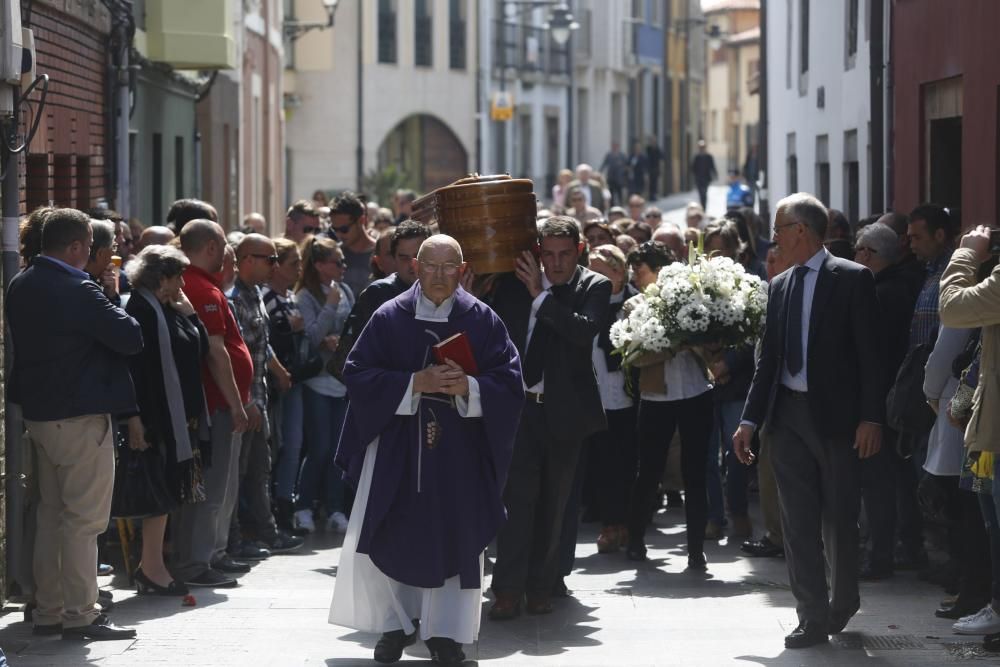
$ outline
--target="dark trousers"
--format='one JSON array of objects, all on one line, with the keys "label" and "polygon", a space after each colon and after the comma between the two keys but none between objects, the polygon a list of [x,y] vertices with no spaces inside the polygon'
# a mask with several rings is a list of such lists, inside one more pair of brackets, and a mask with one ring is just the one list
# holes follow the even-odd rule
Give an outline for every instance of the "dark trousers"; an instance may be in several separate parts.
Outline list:
[{"label": "dark trousers", "polygon": [[611,194],[611,205],[625,206],[625,202],[623,199],[623,185],[621,182],[608,180],[608,188]]},{"label": "dark trousers", "polygon": [[[901,446],[895,447],[891,457],[896,471],[896,491],[898,539],[903,548],[905,556],[911,559],[920,559],[924,552],[923,517],[918,500],[917,491],[922,473],[922,463],[926,458],[928,436],[911,436],[901,435],[899,442]],[[900,449],[905,455],[900,456]]]},{"label": "dark trousers", "polygon": [[890,434],[886,431],[886,438],[880,451],[872,457],[861,461],[861,475],[862,497],[868,522],[870,540],[869,567],[878,571],[892,571],[894,564],[894,553],[897,517],[897,494],[898,456],[895,452]]},{"label": "dark trousers", "polygon": [[709,185],[709,182],[698,182],[696,185],[699,195],[699,200],[703,209],[707,209],[707,193]]},{"label": "dark trousers", "polygon": [[543,595],[549,595],[557,575],[557,550],[560,540],[565,510],[576,475],[580,444],[558,439],[546,423],[543,406],[527,401],[521,419],[504,494],[508,517],[497,536],[497,556],[491,584],[494,592],[518,594],[522,592]]},{"label": "dark trousers", "polygon": [[[988,535],[989,541],[989,550],[992,567],[992,585],[990,591],[994,608],[1000,608],[1000,493],[997,493],[998,489],[994,488],[994,494],[978,494],[978,499]],[[994,462],[994,480],[998,479],[996,475],[1000,472],[1000,458]]]},{"label": "dark trousers", "polygon": [[708,506],[707,498],[706,461],[713,420],[713,399],[710,391],[692,398],[674,401],[640,401],[638,415],[639,467],[631,498],[628,527],[630,543],[644,544],[646,527],[654,515],[657,486],[662,476],[670,443],[676,429],[680,432],[682,477],[684,481],[688,555],[698,558],[702,557]]},{"label": "dark trousers", "polygon": [[993,575],[992,570],[990,542],[980,505],[978,494],[958,487],[958,477],[947,478],[955,482],[956,504],[960,516],[956,527],[957,551],[962,569],[959,580],[959,599],[962,604],[969,602],[979,606],[990,601],[990,589]]},{"label": "dark trousers", "polygon": [[650,172],[648,182],[648,195],[647,202],[654,203],[657,198],[656,192],[658,187],[660,176],[659,172]]},{"label": "dark trousers", "polygon": [[266,542],[272,542],[277,535],[277,526],[271,507],[270,483],[272,463],[266,423],[259,431],[243,433],[239,467],[239,498],[231,517],[229,544],[232,548],[241,543],[245,536]]},{"label": "dark trousers", "polygon": [[590,443],[590,456],[595,462],[599,474],[597,482],[597,496],[601,513],[602,525],[625,525],[627,521],[629,500],[636,477],[637,467],[637,406],[617,410],[606,410],[609,429],[593,436]]},{"label": "dark trousers", "polygon": [[[850,438],[828,438],[820,436],[814,425],[806,395],[791,392],[781,388],[778,393],[768,439],[779,495],[786,558],[792,592],[796,599],[799,620],[827,625],[831,613],[848,614],[860,603],[858,584],[858,517],[860,505],[860,461]],[[826,575],[827,565],[830,572],[829,590]],[[833,592],[828,600],[828,590]]]},{"label": "dark trousers", "polygon": [[584,494],[584,488],[593,453],[592,444],[588,439],[581,448],[577,464],[577,468],[563,515],[563,519],[557,553],[557,577],[565,577],[571,575],[575,560],[575,552],[580,522],[580,509]]}]

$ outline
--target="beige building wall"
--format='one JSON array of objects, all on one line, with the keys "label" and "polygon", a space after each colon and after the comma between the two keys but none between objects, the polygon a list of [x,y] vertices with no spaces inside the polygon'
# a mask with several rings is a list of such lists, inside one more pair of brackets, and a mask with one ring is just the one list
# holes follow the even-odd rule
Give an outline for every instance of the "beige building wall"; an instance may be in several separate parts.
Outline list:
[{"label": "beige building wall", "polygon": [[[420,68],[415,65],[414,2],[397,1],[397,63],[378,63],[378,3],[359,0],[341,0],[333,29],[309,33],[294,43],[294,71],[290,72],[285,92],[290,199],[308,198],[315,189],[337,190],[358,188],[357,153],[362,152],[362,171],[366,174],[378,168],[378,151],[384,140],[400,123],[415,114],[427,114],[444,124],[455,136],[467,155],[466,163],[455,168],[465,174],[475,161],[476,139],[477,14],[474,0],[466,0],[466,68],[452,71],[449,62],[449,0],[433,0],[433,66]],[[319,4],[308,0],[296,0],[297,19],[310,20],[309,7]],[[358,142],[359,95],[358,50],[361,43],[361,146]]]}]

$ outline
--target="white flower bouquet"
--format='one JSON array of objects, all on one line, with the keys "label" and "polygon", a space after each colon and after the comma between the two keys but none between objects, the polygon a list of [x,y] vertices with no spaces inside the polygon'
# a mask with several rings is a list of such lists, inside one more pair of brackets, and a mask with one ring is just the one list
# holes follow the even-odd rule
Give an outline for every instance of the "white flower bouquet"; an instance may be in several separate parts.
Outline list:
[{"label": "white flower bouquet", "polygon": [[767,286],[759,277],[746,272],[743,266],[726,257],[708,257],[691,246],[688,265],[677,261],[661,269],[655,283],[647,287],[641,296],[634,299],[627,316],[611,325],[610,340],[623,359],[623,365],[629,366],[643,354],[670,351],[675,352],[692,347],[731,348],[755,343],[762,330],[766,312]]}]

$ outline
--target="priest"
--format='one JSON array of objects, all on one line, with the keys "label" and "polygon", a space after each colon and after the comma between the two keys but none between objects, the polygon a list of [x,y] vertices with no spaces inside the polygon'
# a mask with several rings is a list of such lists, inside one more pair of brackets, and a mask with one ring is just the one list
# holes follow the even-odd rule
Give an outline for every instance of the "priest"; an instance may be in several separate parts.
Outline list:
[{"label": "priest", "polygon": [[[458,286],[466,267],[460,245],[450,236],[436,235],[424,241],[414,261],[418,280],[410,289],[377,309],[348,357],[344,373],[350,404],[335,460],[358,490],[342,551],[328,622],[381,635],[373,658],[380,663],[398,662],[405,647],[414,643],[418,633],[438,665],[459,665],[465,660],[461,645],[474,642],[479,632],[483,579],[483,555],[505,518],[502,496],[524,399],[519,357],[503,323],[489,307]],[[459,352],[445,352],[439,364],[434,346],[444,341]],[[461,333],[469,347],[462,341],[447,341]]]}]

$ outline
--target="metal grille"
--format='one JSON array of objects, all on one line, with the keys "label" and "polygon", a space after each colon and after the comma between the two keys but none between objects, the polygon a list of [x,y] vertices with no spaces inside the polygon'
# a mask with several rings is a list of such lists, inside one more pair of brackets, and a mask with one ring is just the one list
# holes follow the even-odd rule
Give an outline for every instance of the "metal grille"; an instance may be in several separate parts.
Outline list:
[{"label": "metal grille", "polygon": [[832,642],[844,649],[869,650],[892,650],[923,649],[928,648],[921,640],[912,635],[864,635],[857,633],[847,633],[836,636]]}]

